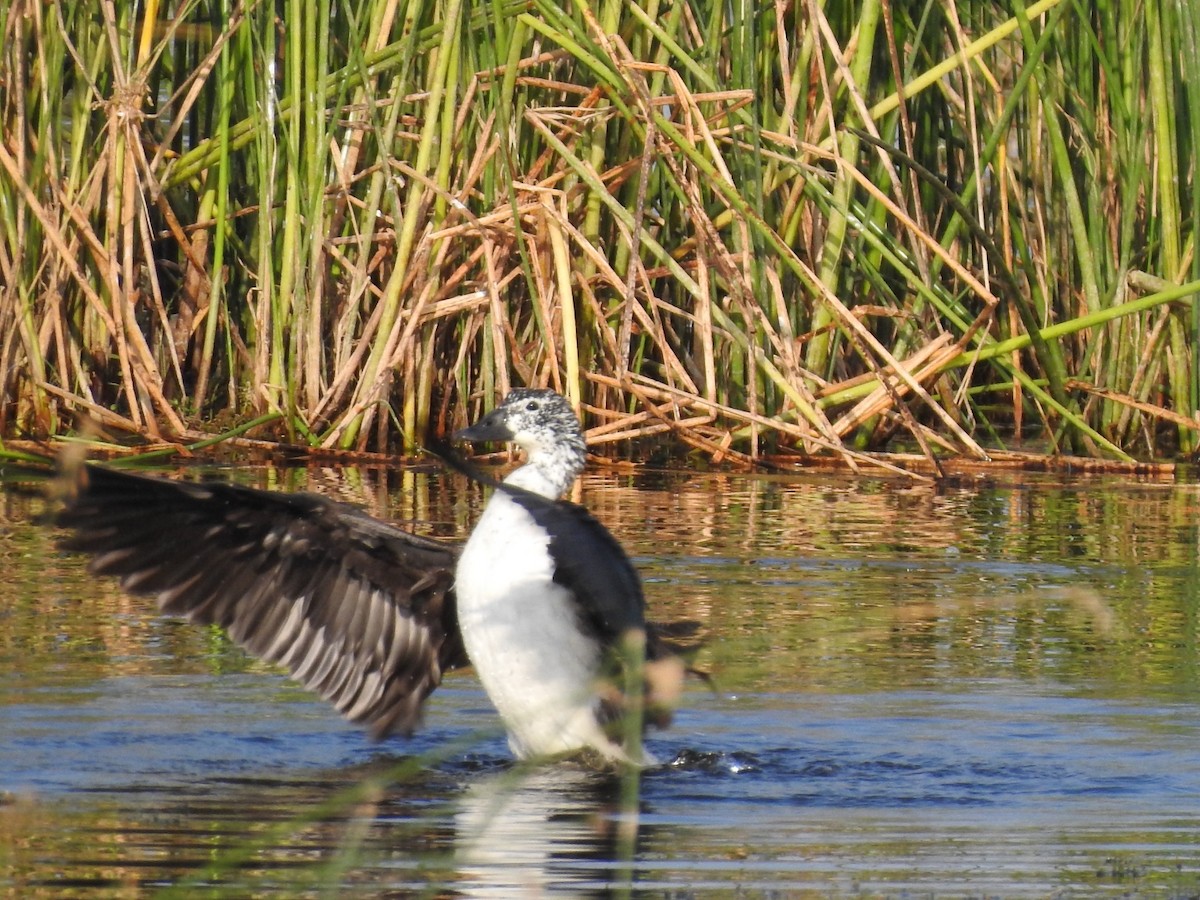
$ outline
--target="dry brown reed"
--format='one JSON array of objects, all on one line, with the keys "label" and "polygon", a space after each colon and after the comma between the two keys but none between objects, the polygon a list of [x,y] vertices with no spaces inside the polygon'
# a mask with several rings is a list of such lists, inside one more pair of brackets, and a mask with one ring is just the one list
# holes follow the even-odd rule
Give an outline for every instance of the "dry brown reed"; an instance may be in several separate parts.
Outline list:
[{"label": "dry brown reed", "polygon": [[292,2],[283,9],[251,0],[89,4],[2,1],[0,188],[0,429],[4,435],[63,435],[84,415],[112,430],[188,445],[253,420],[257,437],[319,449],[415,453],[426,436],[472,419],[514,384],[551,385],[585,411],[593,446],[606,453],[670,443],[735,466],[827,455],[854,469],[888,464],[877,451],[915,449],[936,473],[943,457],[985,458],[1031,437],[1045,450],[1123,460],[1189,451],[1197,445],[1195,166],[1188,163],[1200,125],[1197,17],[1176,4],[1154,3],[1155,31],[1121,18],[1124,6],[1081,7],[1045,0],[1006,14],[988,3],[922,4],[903,10],[876,0],[841,5],[770,3],[731,14],[722,4],[506,2]]}]

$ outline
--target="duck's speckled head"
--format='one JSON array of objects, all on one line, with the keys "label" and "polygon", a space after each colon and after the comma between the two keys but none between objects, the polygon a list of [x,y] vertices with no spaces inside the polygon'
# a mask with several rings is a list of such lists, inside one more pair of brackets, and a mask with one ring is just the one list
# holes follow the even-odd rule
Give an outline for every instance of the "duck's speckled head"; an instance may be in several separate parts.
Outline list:
[{"label": "duck's speckled head", "polygon": [[536,470],[561,493],[573,483],[583,469],[586,459],[586,447],[580,422],[567,400],[559,394],[549,389],[515,388],[507,395],[502,403],[474,424],[455,433],[453,439],[469,441],[511,441],[526,451],[528,458],[527,466]]}]

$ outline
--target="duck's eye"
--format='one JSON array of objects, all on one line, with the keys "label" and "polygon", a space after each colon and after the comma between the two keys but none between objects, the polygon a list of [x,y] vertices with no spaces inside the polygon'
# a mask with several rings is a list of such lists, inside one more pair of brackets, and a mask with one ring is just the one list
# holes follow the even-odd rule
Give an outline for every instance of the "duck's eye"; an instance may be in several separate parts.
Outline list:
[{"label": "duck's eye", "polygon": [[532,400],[527,403],[526,407],[527,411],[533,412],[538,410],[539,406],[537,401]]}]

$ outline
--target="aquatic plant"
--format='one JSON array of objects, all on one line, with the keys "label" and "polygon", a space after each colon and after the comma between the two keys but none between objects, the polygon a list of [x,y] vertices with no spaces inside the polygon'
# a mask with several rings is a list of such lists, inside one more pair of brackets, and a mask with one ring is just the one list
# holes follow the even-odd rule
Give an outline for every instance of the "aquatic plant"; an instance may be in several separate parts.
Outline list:
[{"label": "aquatic plant", "polygon": [[749,461],[776,451],[830,452],[855,465],[862,451],[913,446],[930,459],[1038,439],[1040,447],[1120,459],[1195,449],[1200,321],[1195,152],[1200,134],[1200,13],[1191,4],[1108,2],[849,4],[490,1],[199,0],[89,3],[0,0],[5,45],[0,53],[0,434],[60,435],[86,413],[106,428],[189,442],[255,420],[258,434],[314,447],[414,451],[427,433],[467,422],[512,384],[550,384],[585,408],[594,445],[663,433],[718,460]]}]

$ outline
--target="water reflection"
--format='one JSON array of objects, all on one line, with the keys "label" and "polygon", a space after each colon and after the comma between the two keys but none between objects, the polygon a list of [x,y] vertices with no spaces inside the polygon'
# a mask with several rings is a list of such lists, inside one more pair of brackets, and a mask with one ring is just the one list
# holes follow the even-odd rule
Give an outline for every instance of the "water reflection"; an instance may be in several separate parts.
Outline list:
[{"label": "water reflection", "polygon": [[[597,470],[584,478],[579,497],[620,535],[641,569],[655,616],[701,620],[710,639],[700,663],[717,675],[719,693],[693,688],[672,730],[651,736],[650,750],[674,764],[645,774],[635,817],[622,813],[619,784],[567,767],[529,772],[512,768],[495,718],[471,675],[456,675],[433,696],[425,727],[412,741],[373,745],[318,701],[238,651],[222,635],[156,616],[151,604],[87,579],[80,561],[57,554],[50,530],[30,524],[40,506],[12,493],[0,499],[0,895],[136,894],[161,885],[228,895],[589,892],[621,887],[645,896],[710,890],[756,894],[1191,895],[1200,892],[1200,773],[1198,497],[1196,486],[1095,480],[928,485],[670,472],[645,478]],[[328,491],[430,535],[458,536],[479,513],[484,494],[460,481],[419,472],[266,469],[223,473],[255,484]],[[618,829],[637,823],[636,842]]]},{"label": "water reflection", "polygon": [[173,884],[187,894],[204,887],[238,895],[246,891],[292,893],[449,888],[457,895],[488,897],[545,896],[630,882],[638,812],[622,813],[621,780],[570,766],[531,769],[514,767],[499,757],[470,756],[448,761],[382,755],[372,761],[325,770],[297,770],[216,777],[171,786],[150,781],[85,789],[88,811],[81,814],[79,804],[23,793],[0,803],[0,834],[7,849],[0,858],[0,884],[28,896],[46,890],[142,889]]},{"label": "water reflection", "polygon": [[455,890],[467,896],[524,898],[599,889],[631,882],[633,855],[637,840],[638,810],[635,801],[630,808],[622,808],[622,779],[565,765],[551,767],[517,768],[477,779],[467,785],[457,804],[455,816]]}]

